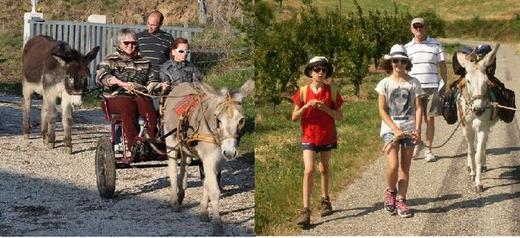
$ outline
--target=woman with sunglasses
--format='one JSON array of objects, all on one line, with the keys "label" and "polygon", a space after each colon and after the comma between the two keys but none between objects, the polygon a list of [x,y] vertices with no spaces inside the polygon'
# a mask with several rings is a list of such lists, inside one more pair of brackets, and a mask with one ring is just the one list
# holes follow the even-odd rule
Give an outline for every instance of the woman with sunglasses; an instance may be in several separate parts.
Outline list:
[{"label": "woman with sunglasses", "polygon": [[306,229],[310,224],[310,217],[311,213],[310,204],[310,199],[312,191],[315,166],[315,161],[318,155],[320,159],[318,163],[321,176],[321,217],[332,214],[332,208],[329,196],[329,161],[331,157],[331,150],[337,148],[337,138],[336,134],[335,121],[343,118],[341,110],[343,99],[337,90],[332,90],[330,85],[325,80],[332,75],[333,70],[332,66],[325,57],[313,57],[305,68],[304,72],[306,76],[312,78],[312,82],[306,86],[303,87],[294,94],[293,99],[295,105],[291,118],[293,121],[300,120],[302,130],[301,147],[303,150],[303,160],[305,169],[303,177],[303,209],[299,214],[296,224]]},{"label": "woman with sunglasses", "polygon": [[[394,45],[391,49],[390,54],[384,56],[383,65],[387,73],[391,73],[391,76],[385,78],[378,83],[375,89],[379,93],[378,102],[379,113],[382,119],[380,135],[385,143],[384,152],[387,156],[387,164],[385,172],[386,183],[386,188],[384,192],[384,209],[389,213],[393,215],[397,213],[402,217],[410,217],[413,215],[406,203],[406,198],[409,180],[409,173],[414,147],[420,140],[421,117],[422,109],[420,97],[423,93],[420,82],[415,78],[409,76],[407,72],[412,66],[405,49],[402,45]],[[398,158],[400,153],[401,159]]]},{"label": "woman with sunglasses", "polygon": [[160,69],[159,76],[162,82],[167,82],[172,85],[175,85],[184,82],[193,82],[202,81],[202,75],[198,68],[191,62],[186,59],[190,53],[189,44],[187,39],[179,37],[172,42],[171,47],[171,59],[162,64]]},{"label": "woman with sunglasses", "polygon": [[132,151],[135,139],[138,134],[136,113],[139,113],[145,123],[148,138],[155,138],[157,131],[157,113],[150,98],[141,96],[135,93],[135,90],[147,93],[153,92],[157,88],[165,89],[167,84],[161,84],[153,75],[149,61],[141,57],[138,50],[138,44],[135,32],[126,28],[119,31],[117,37],[117,47],[115,52],[107,56],[98,64],[96,78],[98,84],[104,86],[107,106],[111,113],[120,113],[122,120],[122,125],[125,136],[129,141],[127,151]]}]

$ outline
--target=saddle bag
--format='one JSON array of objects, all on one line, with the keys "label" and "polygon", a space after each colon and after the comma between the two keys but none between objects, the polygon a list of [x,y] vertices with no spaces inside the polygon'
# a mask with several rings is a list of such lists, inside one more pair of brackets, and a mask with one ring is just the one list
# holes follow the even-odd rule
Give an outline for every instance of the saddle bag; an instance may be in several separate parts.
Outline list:
[{"label": "saddle bag", "polygon": [[452,88],[450,88],[441,99],[442,110],[442,114],[447,123],[451,125],[452,124],[456,123],[458,118],[457,111],[456,99],[457,95],[457,90]]},{"label": "saddle bag", "polygon": [[[500,105],[509,107],[516,108],[515,101],[515,95],[514,91],[511,90],[504,87],[500,88],[501,87],[495,87],[496,89],[497,101]],[[498,107],[500,108],[497,108],[498,112],[497,113],[499,118],[503,121],[507,123],[509,123],[513,121],[515,112],[516,111]]]}]

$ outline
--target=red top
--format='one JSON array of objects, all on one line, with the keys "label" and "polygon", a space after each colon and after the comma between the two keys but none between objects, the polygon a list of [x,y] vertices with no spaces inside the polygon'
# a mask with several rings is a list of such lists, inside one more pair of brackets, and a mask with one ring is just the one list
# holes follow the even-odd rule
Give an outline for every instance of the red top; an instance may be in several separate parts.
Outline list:
[{"label": "red top", "polygon": [[[310,143],[316,146],[332,144],[337,142],[335,123],[334,119],[329,115],[327,113],[316,108],[308,107],[303,113],[301,119],[301,127],[303,132],[302,143]],[[333,108],[331,94],[330,85],[324,84],[322,88],[315,94],[309,85],[307,88],[306,102],[302,102],[303,98],[300,100],[300,90],[297,90],[293,97],[293,101],[300,109],[307,102],[313,99],[325,102],[328,107],[332,109],[336,109],[341,107],[344,101],[339,92],[337,92],[336,101]]]}]

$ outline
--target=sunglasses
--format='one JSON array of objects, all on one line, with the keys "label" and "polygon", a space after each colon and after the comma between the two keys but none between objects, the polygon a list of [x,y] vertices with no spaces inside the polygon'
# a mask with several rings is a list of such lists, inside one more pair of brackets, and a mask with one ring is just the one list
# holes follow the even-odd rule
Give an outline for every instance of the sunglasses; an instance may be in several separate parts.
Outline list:
[{"label": "sunglasses", "polygon": [[176,52],[182,54],[188,54],[192,51],[188,50],[175,49]]},{"label": "sunglasses", "polygon": [[413,25],[413,28],[416,29],[423,29],[424,27],[424,26],[420,24],[417,24]]},{"label": "sunglasses", "polygon": [[393,60],[392,58],[392,63],[397,64],[403,64],[403,65],[408,63],[408,59],[402,59],[394,58]]},{"label": "sunglasses", "polygon": [[327,69],[323,67],[314,67],[312,70],[317,73],[321,72],[325,72],[326,74],[327,70]]},{"label": "sunglasses", "polygon": [[126,47],[127,46],[130,44],[133,46],[135,46],[139,43],[136,41],[123,41],[123,43]]}]

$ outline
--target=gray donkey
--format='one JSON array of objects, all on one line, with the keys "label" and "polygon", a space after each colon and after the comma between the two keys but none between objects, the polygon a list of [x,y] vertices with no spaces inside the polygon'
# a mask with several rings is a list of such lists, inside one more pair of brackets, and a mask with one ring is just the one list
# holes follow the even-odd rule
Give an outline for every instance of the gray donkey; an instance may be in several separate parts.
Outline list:
[{"label": "gray donkey", "polygon": [[[205,222],[210,221],[208,209],[208,201],[212,204],[211,220],[213,224],[213,234],[220,234],[224,232],[219,212],[219,202],[220,192],[217,178],[217,174],[224,159],[230,160],[236,158],[240,132],[245,123],[245,116],[240,102],[254,90],[254,81],[249,80],[236,93],[224,87],[220,92],[216,92],[209,85],[202,83],[184,83],[177,85],[166,100],[164,110],[164,129],[165,133],[176,131],[173,135],[166,138],[166,144],[169,158],[168,171],[171,183],[172,194],[171,201],[175,211],[179,211],[187,188],[186,157],[193,156],[200,158],[206,175],[203,184],[203,194],[200,205],[200,219]],[[180,158],[180,167],[177,165]]]}]

